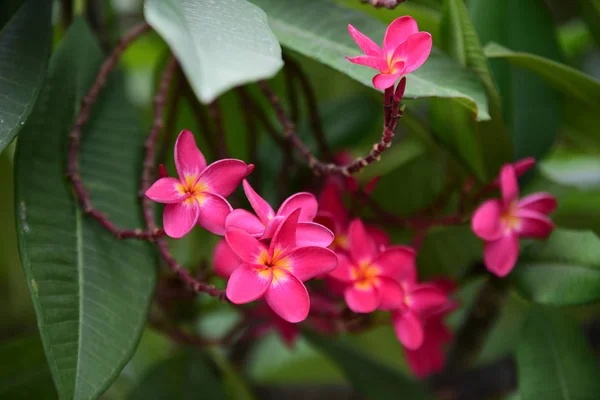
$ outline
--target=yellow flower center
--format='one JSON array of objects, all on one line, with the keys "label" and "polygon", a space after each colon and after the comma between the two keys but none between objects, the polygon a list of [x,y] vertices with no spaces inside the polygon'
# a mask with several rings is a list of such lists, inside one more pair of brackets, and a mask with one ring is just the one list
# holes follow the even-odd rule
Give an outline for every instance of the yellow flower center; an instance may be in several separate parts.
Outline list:
[{"label": "yellow flower center", "polygon": [[205,198],[204,193],[209,187],[204,183],[196,180],[197,176],[195,175],[185,175],[185,182],[177,185],[177,191],[183,195],[188,196],[184,203],[188,205],[192,204],[196,202],[201,205]]},{"label": "yellow flower center", "polygon": [[374,287],[380,286],[381,282],[379,276],[381,272],[380,268],[371,264],[370,262],[364,261],[356,265],[351,267],[351,277],[354,282],[355,289],[364,290],[370,290]]},{"label": "yellow flower center", "polygon": [[263,267],[259,269],[258,274],[263,278],[267,279],[272,275],[272,283],[275,283],[279,280],[285,277],[287,270],[288,272],[291,268],[290,260],[284,255],[282,250],[276,248],[270,257],[268,250],[264,250],[258,255],[256,263]]}]

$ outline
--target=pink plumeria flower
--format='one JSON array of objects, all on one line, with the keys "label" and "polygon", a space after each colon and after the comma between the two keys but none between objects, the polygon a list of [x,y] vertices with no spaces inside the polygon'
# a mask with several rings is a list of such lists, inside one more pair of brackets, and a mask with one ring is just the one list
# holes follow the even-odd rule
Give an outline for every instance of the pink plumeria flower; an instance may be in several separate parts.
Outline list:
[{"label": "pink plumeria flower", "polygon": [[233,272],[242,262],[231,248],[225,239],[221,239],[216,245],[213,252],[213,269],[216,275],[225,279],[228,279]]},{"label": "pink plumeria flower", "polygon": [[299,246],[317,246],[326,247],[330,245],[334,239],[333,233],[322,225],[312,222],[317,212],[318,205],[316,199],[312,194],[304,192],[298,193],[291,196],[283,202],[276,213],[266,201],[256,193],[247,180],[243,180],[243,187],[246,195],[256,215],[242,209],[235,209],[227,218],[225,226],[242,229],[260,239],[268,239],[273,237],[275,231],[286,217],[290,215],[292,211],[299,208],[300,212],[297,229],[297,242]]},{"label": "pink plumeria flower", "polygon": [[338,261],[335,253],[328,249],[316,246],[297,247],[296,232],[301,211],[298,207],[288,215],[279,225],[268,247],[246,231],[238,228],[228,228],[225,237],[231,248],[242,261],[241,265],[233,271],[228,282],[226,292],[227,296],[233,303],[240,304],[251,302],[264,296],[267,303],[280,317],[289,322],[296,323],[305,319],[308,315],[310,302],[307,290],[302,282],[335,269]]},{"label": "pink plumeria flower", "polygon": [[163,177],[157,180],[144,194],[154,201],[166,204],[163,215],[164,230],[167,235],[174,238],[181,238],[191,231],[197,223],[212,233],[223,235],[225,231],[225,218],[233,210],[225,198],[231,194],[240,183],[252,170],[253,166],[236,159],[225,159],[217,161],[208,166],[203,155],[197,146],[193,134],[187,130],[183,130],[178,137],[175,146],[175,163],[179,178]]},{"label": "pink plumeria flower", "polygon": [[547,216],[555,210],[557,204],[556,199],[548,193],[538,193],[527,196],[519,200],[519,189],[514,165],[507,164],[502,168],[499,180],[502,198],[485,201],[475,212],[472,218],[472,228],[475,234],[485,241],[484,256],[485,265],[489,271],[500,277],[506,276],[513,268],[518,258],[519,248],[519,238],[547,238],[554,228],[554,224]]},{"label": "pink plumeria flower", "polygon": [[373,86],[379,90],[384,90],[393,86],[398,79],[403,75],[409,74],[419,68],[428,59],[432,46],[432,38],[428,32],[419,32],[416,21],[408,15],[395,19],[388,27],[383,38],[383,49],[374,42],[351,25],[347,25],[350,34],[365,55],[354,57],[346,57],[350,62],[377,69],[380,73],[373,77]]}]

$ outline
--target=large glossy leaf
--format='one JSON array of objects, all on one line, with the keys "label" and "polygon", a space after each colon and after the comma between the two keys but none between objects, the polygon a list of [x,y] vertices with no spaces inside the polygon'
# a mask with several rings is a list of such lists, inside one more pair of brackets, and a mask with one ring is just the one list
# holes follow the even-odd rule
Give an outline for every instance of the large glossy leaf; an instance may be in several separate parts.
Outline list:
[{"label": "large glossy leaf", "polygon": [[[269,23],[282,45],[321,62],[342,72],[368,86],[372,87],[371,80],[375,73],[372,69],[352,64],[343,57],[362,54],[347,31],[347,25],[352,24],[362,32],[377,42],[381,42],[385,31],[386,25],[364,13],[334,4],[331,0],[251,0],[265,10],[269,18]],[[466,105],[477,114],[477,118],[481,120],[489,119],[487,101],[484,90],[475,75],[461,67],[435,49],[424,66],[408,76],[406,98],[435,97],[456,98]]]},{"label": "large glossy leaf", "polygon": [[186,400],[199,399],[224,400],[228,398],[217,371],[217,367],[208,355],[193,349],[185,349],[184,351],[162,362],[149,371],[137,387],[133,389],[128,400],[148,400],[177,399]]},{"label": "large glossy leaf", "polygon": [[400,374],[386,366],[379,364],[347,343],[339,339],[330,338],[308,331],[304,333],[308,340],[339,365],[345,374],[349,382],[363,395],[370,399],[377,400],[396,400],[400,398],[415,400],[432,398],[425,386]]},{"label": "large glossy leaf", "polygon": [[[501,60],[492,60],[492,67],[503,101],[502,107],[506,122],[512,132],[514,155],[517,159],[529,156],[540,157],[551,147],[557,135],[561,104],[559,93],[547,85],[542,79],[531,72],[513,66]],[[531,0],[527,1],[515,0],[468,0],[471,19],[477,30],[482,43],[496,42],[516,51],[532,53],[555,60],[561,59],[552,19],[543,0]]]},{"label": "large glossy leaf", "polygon": [[[27,119],[33,107],[45,78],[52,37],[51,24],[51,10],[52,2],[44,0],[24,0],[18,8],[15,1],[3,1],[0,5],[0,22],[6,18],[4,27],[0,26],[0,153],[11,142],[18,133]],[[7,18],[11,13],[13,17]]]},{"label": "large glossy leaf", "polygon": [[30,399],[49,400],[57,398],[56,390],[53,385],[51,373],[45,358],[43,346],[38,336],[32,336],[3,342],[0,346],[0,398],[7,399]]},{"label": "large glossy leaf", "polygon": [[212,0],[147,0],[144,10],[146,20],[165,40],[178,58],[186,75],[199,99],[207,104],[227,90],[242,84],[274,76],[283,65],[279,43],[269,28],[266,17],[263,11],[245,0],[216,1]]},{"label": "large glossy leaf", "polygon": [[587,343],[579,326],[565,313],[558,309],[536,306],[531,309],[522,334],[522,338],[516,352],[519,387],[522,400],[583,400],[594,399],[600,391],[600,379],[598,379],[598,360],[594,352]]},{"label": "large glossy leaf", "polygon": [[600,300],[600,239],[593,232],[557,229],[547,242],[532,244],[515,270],[514,275],[519,291],[528,298],[538,303],[564,305],[583,304]]},{"label": "large glossy leaf", "polygon": [[[82,20],[76,20],[54,54],[49,68],[49,78],[19,140],[15,159],[17,224],[21,257],[34,303],[42,339],[55,384],[62,399],[93,399],[98,397],[117,376],[136,348],[145,320],[154,285],[156,260],[149,243],[117,240],[94,220],[85,216],[78,207],[65,176],[67,138],[82,97],[86,93],[98,70],[102,54],[89,29]],[[84,130],[81,151],[81,175],[94,203],[120,226],[131,228],[143,226],[137,194],[144,132],[139,129],[132,106],[127,102],[121,81],[111,78],[100,97]]]}]

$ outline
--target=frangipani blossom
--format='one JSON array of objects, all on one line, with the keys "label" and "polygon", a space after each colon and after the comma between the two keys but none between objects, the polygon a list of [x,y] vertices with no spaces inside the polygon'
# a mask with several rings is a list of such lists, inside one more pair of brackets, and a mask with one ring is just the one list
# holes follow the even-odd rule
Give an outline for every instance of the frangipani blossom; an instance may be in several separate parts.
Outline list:
[{"label": "frangipani blossom", "polygon": [[239,228],[260,239],[268,239],[272,237],[282,221],[296,209],[300,209],[297,230],[297,246],[315,246],[328,247],[334,239],[333,233],[322,225],[312,222],[317,212],[318,205],[316,199],[312,194],[304,192],[298,193],[291,196],[283,202],[276,213],[266,201],[256,193],[247,180],[243,180],[243,187],[246,195],[256,215],[242,209],[236,209],[227,217],[226,224],[227,228]]},{"label": "frangipani blossom", "polygon": [[154,201],[166,204],[163,215],[164,230],[167,235],[174,238],[181,238],[191,231],[197,223],[212,233],[223,235],[225,231],[225,218],[233,210],[225,198],[231,194],[240,183],[252,170],[253,166],[236,159],[225,159],[217,161],[208,166],[203,155],[197,146],[193,134],[187,130],[183,130],[178,137],[175,146],[175,161],[178,178],[164,177],[157,180],[144,194]]},{"label": "frangipani blossom", "polygon": [[221,239],[216,245],[213,252],[213,269],[216,275],[225,279],[229,278],[231,274],[242,262],[231,248],[225,239]]},{"label": "frangipani blossom", "polygon": [[531,238],[547,238],[551,233],[554,226],[548,215],[554,211],[557,205],[556,199],[552,195],[545,193],[538,193],[527,196],[519,200],[519,189],[514,165],[508,164],[502,168],[499,180],[502,195],[502,199],[494,199],[484,202],[475,212],[472,219],[472,228],[475,234],[486,242],[484,250],[484,260],[488,270],[500,277],[506,276],[513,268],[518,258],[520,237]]},{"label": "frangipani blossom", "polygon": [[226,294],[230,301],[237,304],[247,303],[264,297],[268,305],[284,320],[294,323],[304,320],[308,316],[310,302],[308,292],[302,282],[335,269],[338,261],[336,255],[330,250],[322,247],[312,246],[298,247],[296,235],[301,209],[296,207],[278,226],[268,247],[246,231],[235,227],[228,228],[225,237],[231,248],[243,262],[232,272],[227,285]]},{"label": "frangipani blossom", "polygon": [[373,84],[376,89],[382,90],[392,87],[401,76],[408,74],[419,68],[428,59],[432,46],[432,38],[428,32],[419,32],[416,21],[408,15],[395,19],[388,27],[384,36],[382,48],[351,25],[347,25],[350,34],[365,55],[354,57],[346,57],[350,62],[377,69],[380,73],[373,78]]}]

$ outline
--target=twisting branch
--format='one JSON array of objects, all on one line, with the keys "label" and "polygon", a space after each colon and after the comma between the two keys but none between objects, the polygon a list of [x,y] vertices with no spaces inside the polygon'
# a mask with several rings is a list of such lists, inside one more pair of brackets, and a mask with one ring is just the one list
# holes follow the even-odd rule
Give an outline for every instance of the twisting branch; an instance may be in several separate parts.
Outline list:
[{"label": "twisting branch", "polygon": [[82,131],[84,126],[88,121],[92,107],[96,102],[100,92],[105,85],[109,74],[116,66],[120,56],[130,43],[150,28],[145,22],[136,26],[123,36],[111,54],[103,63],[93,85],[83,99],[79,115],[69,135],[69,142],[67,175],[73,186],[74,191],[84,213],[94,218],[116,237],[120,239],[131,238],[146,240],[159,236],[163,233],[160,229],[145,231],[141,229],[127,230],[118,227],[102,212],[93,206],[91,199],[82,181],[79,166],[79,153],[82,137]]},{"label": "twisting branch", "polygon": [[367,3],[372,5],[377,8],[384,7],[389,9],[393,9],[399,5],[400,4],[406,1],[407,0],[361,0],[362,3]]},{"label": "twisting branch", "polygon": [[[145,149],[145,157],[143,167],[143,172],[141,182],[140,194],[142,198],[144,218],[149,231],[154,232],[159,231],[154,218],[154,203],[144,194],[150,186],[153,179],[153,171],[155,170],[156,144],[160,132],[164,127],[163,116],[165,105],[167,101],[168,93],[174,74],[177,68],[177,60],[172,56],[163,74],[156,94],[154,98],[154,117],[152,127],[144,145]],[[225,299],[225,293],[213,286],[197,280],[172,256],[165,238],[158,237],[155,241],[161,256],[165,261],[171,270],[191,289],[197,293],[205,293],[223,300]]]},{"label": "twisting branch", "polygon": [[284,137],[291,142],[294,147],[300,152],[316,175],[337,174],[348,176],[358,172],[370,164],[379,160],[381,153],[391,146],[391,141],[395,134],[395,130],[399,120],[402,116],[404,111],[404,106],[399,107],[406,84],[405,78],[403,78],[398,85],[394,94],[394,87],[386,89],[384,96],[384,126],[382,136],[379,142],[375,143],[370,153],[363,157],[358,158],[351,162],[345,165],[340,165],[322,162],[314,156],[312,152],[299,138],[296,134],[296,127],[286,114],[277,95],[273,92],[269,85],[264,81],[259,82],[259,86],[273,107],[279,120],[283,127],[284,131]]}]

